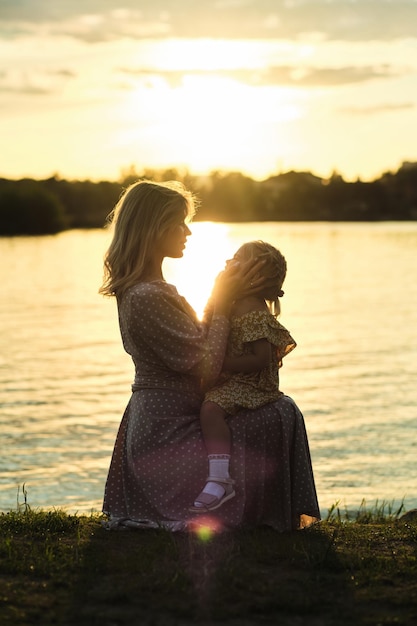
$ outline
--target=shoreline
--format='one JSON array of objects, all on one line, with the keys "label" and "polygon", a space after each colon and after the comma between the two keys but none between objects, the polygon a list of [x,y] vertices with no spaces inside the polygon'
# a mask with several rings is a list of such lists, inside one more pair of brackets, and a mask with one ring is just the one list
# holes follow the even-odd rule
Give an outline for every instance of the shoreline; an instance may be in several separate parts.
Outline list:
[{"label": "shoreline", "polygon": [[[417,497],[410,498],[401,498],[383,499],[377,498],[370,500],[363,498],[356,504],[347,504],[341,500],[336,500],[327,506],[320,506],[321,519],[327,519],[330,515],[332,518],[337,511],[338,519],[353,520],[359,518],[364,514],[370,513],[375,514],[379,517],[390,516],[394,516],[398,518],[401,514],[417,509]],[[97,516],[102,515],[102,500],[95,500],[93,506],[85,505],[78,507],[72,504],[56,505],[42,505],[38,506],[28,501],[27,492],[24,484],[23,488],[18,490],[15,507],[3,508],[0,505],[0,516],[12,512],[19,511],[29,508],[34,511],[49,512],[53,512],[58,511],[70,516],[89,516],[93,515]]]}]

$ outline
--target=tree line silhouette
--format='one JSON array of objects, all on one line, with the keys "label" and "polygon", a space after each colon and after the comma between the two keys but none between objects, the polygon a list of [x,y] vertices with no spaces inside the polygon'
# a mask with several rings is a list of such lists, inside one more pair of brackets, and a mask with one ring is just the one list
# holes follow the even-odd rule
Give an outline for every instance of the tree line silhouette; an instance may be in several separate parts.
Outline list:
[{"label": "tree line silhouette", "polygon": [[290,171],[272,176],[262,181],[257,181],[239,172],[215,172],[203,177],[174,169],[162,170],[145,170],[139,175],[133,166],[123,173],[119,182],[68,181],[56,176],[43,180],[28,179],[14,180],[0,178],[0,236],[52,234],[68,229],[102,228],[107,217],[123,191],[129,184],[141,179],[149,179],[157,181],[178,180],[195,193],[199,201],[199,208],[195,220],[204,220],[228,222],[273,221],[392,221],[417,219],[417,163],[405,162],[396,173],[385,172],[380,178],[370,182],[356,181],[347,183],[340,174],[334,173],[328,180],[318,177],[309,172]]}]

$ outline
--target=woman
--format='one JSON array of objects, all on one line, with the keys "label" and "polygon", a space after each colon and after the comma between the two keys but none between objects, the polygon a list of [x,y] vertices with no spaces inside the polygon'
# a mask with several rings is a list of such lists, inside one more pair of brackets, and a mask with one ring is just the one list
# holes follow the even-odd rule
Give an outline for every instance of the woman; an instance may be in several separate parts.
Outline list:
[{"label": "woman", "polygon": [[[141,181],[128,188],[111,214],[114,230],[113,238],[105,259],[105,279],[100,293],[116,297],[123,345],[133,359],[135,372],[132,394],[118,432],[106,485],[103,510],[109,517],[109,527],[131,526],[162,527],[174,530],[186,530],[194,516],[189,509],[206,478],[207,461],[199,420],[199,413],[204,389],[212,385],[220,373],[226,349],[231,308],[238,295],[255,293],[263,281],[257,277],[260,265],[249,262],[230,266],[217,277],[211,299],[209,321],[199,322],[193,309],[163,277],[162,262],[165,257],[181,258],[190,230],[185,222],[194,212],[193,196],[178,183],[159,183]],[[292,400],[284,397],[259,409],[242,411],[229,420],[233,444],[233,472],[236,496],[215,513],[225,527],[248,527],[265,524],[282,531],[298,528],[319,517],[319,513],[307,439],[302,415]]]}]

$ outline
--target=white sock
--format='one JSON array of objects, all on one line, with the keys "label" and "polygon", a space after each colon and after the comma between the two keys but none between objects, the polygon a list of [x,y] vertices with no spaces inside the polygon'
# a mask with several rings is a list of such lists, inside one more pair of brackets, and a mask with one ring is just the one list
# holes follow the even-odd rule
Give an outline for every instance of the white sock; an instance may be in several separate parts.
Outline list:
[{"label": "white sock", "polygon": [[[209,467],[209,476],[212,478],[230,478],[229,470],[230,460],[230,455],[223,454],[221,455],[208,455]],[[221,499],[225,492],[225,489],[222,485],[212,481],[208,481],[204,487],[203,492]],[[193,504],[198,507],[198,502]]]},{"label": "white sock", "polygon": [[209,476],[215,478],[230,478],[229,470],[230,460],[230,455],[226,454],[214,454],[208,455],[209,469]]}]

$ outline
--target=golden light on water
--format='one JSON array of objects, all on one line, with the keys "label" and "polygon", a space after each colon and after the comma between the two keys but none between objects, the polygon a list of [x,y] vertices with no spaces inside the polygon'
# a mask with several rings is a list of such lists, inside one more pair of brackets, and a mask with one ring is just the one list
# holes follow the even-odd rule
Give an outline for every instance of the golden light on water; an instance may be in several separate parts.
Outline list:
[{"label": "golden light on water", "polygon": [[[389,501],[406,496],[406,509],[416,507],[415,447],[410,435],[415,427],[415,332],[417,321],[416,263],[417,223],[264,223],[221,224],[193,222],[184,257],[170,260],[164,275],[200,311],[217,272],[243,242],[261,238],[282,249],[288,261],[288,271],[280,321],[291,331],[299,346],[287,359],[279,376],[283,391],[293,397],[305,415],[322,511],[339,500],[343,506],[359,506],[363,498],[372,503],[377,498]],[[1,390],[4,409],[0,424],[11,445],[3,445],[3,469],[0,473],[0,508],[5,511],[15,507],[17,485],[26,483],[32,507],[69,507],[70,512],[100,511],[104,484],[117,428],[130,394],[133,373],[131,359],[122,349],[115,300],[100,297],[97,292],[102,276],[102,257],[109,244],[110,232],[94,230],[69,230],[52,237],[2,239],[2,281],[8,304],[2,310],[1,352],[5,360]],[[218,536],[199,516],[196,532],[189,536],[203,547]],[[390,298],[386,298],[386,287],[390,284]],[[401,394],[386,392],[401,389]]]}]

